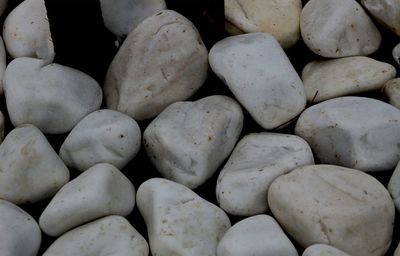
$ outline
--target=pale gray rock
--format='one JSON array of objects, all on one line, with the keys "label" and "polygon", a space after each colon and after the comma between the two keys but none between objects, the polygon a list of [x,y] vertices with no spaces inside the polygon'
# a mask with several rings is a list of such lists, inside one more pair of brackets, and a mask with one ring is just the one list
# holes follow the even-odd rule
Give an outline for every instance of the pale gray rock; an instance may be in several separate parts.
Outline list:
[{"label": "pale gray rock", "polygon": [[380,22],[397,34],[400,37],[400,0],[361,0],[361,4]]},{"label": "pale gray rock", "polygon": [[144,132],[144,145],[151,160],[157,169],[164,177],[180,183],[191,188],[195,188],[204,183],[207,179],[211,177],[216,170],[229,155],[233,149],[242,129],[243,123],[243,114],[239,104],[230,98],[225,96],[210,96],[194,102],[178,102],[171,105],[165,110],[155,119],[151,122]]},{"label": "pale gray rock", "polygon": [[399,109],[400,109],[400,78],[398,78],[390,80],[384,85],[383,89],[384,93],[389,99],[389,103]]},{"label": "pale gray rock", "polygon": [[273,214],[283,228],[287,232],[304,248],[316,243],[329,244],[354,256],[383,256],[390,246],[392,238],[395,210],[392,200],[388,192],[379,181],[367,174],[357,170],[331,165],[316,165],[298,168],[286,175],[280,176],[272,183],[268,193],[269,204]]},{"label": "pale gray rock", "polygon": [[50,30],[50,25],[48,21],[47,12],[44,0],[25,0],[14,9],[7,17],[4,22],[3,33],[3,37],[6,48],[8,52],[13,58],[24,57],[32,57],[42,59],[47,63],[51,63],[53,60],[55,55],[53,43]]},{"label": "pale gray rock", "polygon": [[400,43],[398,44],[393,48],[392,53],[394,59],[397,63],[398,64],[400,65]]},{"label": "pale gray rock", "polygon": [[149,252],[148,244],[141,234],[123,217],[119,216],[109,216],[97,220],[76,228],[66,233],[57,239],[47,250],[43,255],[44,256],[100,256],[148,256]]},{"label": "pale gray rock", "polygon": [[374,99],[362,97],[342,97],[325,101],[306,109],[299,118],[294,132],[308,142],[319,160],[323,163],[339,165],[369,172],[390,170],[394,168],[400,158],[400,110],[384,102]]},{"label": "pale gray rock", "polygon": [[385,83],[396,76],[396,68],[389,64],[366,57],[359,56],[357,57],[351,57],[322,61],[313,61],[305,66],[302,73],[302,78],[306,92],[307,100],[310,102],[318,102],[333,98],[375,90],[382,88]]},{"label": "pale gray rock", "polygon": [[329,245],[323,244],[315,244],[305,248],[307,249],[303,252],[302,256],[352,256],[336,248]]},{"label": "pale gray rock", "polygon": [[100,0],[100,3],[104,24],[109,31],[110,31],[120,39],[121,39],[127,35],[139,24],[146,18],[166,8],[165,0]]},{"label": "pale gray rock", "polygon": [[225,19],[226,29],[230,34],[234,34],[261,32],[269,33],[275,37],[284,49],[293,46],[298,40],[300,36],[300,16],[302,8],[302,2],[299,0],[282,0],[278,1],[268,0],[225,0]]},{"label": "pale gray rock", "polygon": [[172,10],[164,10],[147,18],[132,31],[125,40],[111,64],[107,73],[104,87],[104,91],[107,107],[127,114],[136,120],[148,119],[156,116],[169,105],[175,102],[187,99],[197,91],[206,79],[208,66],[207,56],[208,52],[202,41],[198,32],[189,20]]},{"label": "pale gray rock", "polygon": [[4,88],[7,106],[11,121],[16,126],[27,123],[37,126],[42,132],[50,134],[58,134],[68,132],[84,117],[90,113],[100,108],[102,100],[102,91],[99,85],[94,79],[80,71],[64,66],[57,64],[52,64],[46,65],[45,61],[37,59],[24,57],[13,60],[7,67],[4,77]]},{"label": "pale gray rock", "polygon": [[226,232],[218,246],[217,251],[217,256],[299,256],[294,246],[276,221],[271,217],[267,215],[258,215],[247,218],[237,223]]},{"label": "pale gray rock", "polygon": [[306,45],[315,53],[324,57],[333,58],[361,55],[368,55],[374,52],[379,48],[381,41],[381,36],[379,31],[363,9],[355,0],[310,0],[304,7],[301,16],[301,20],[300,24],[302,37]]},{"label": "pale gray rock", "polygon": [[93,112],[88,115],[79,122],[72,130],[60,148],[60,156],[67,166],[83,171],[98,163],[109,163],[121,169],[136,156],[140,148],[141,142],[141,132],[139,127],[135,120],[124,114],[116,111],[104,109]]},{"label": "pale gray rock", "polygon": [[388,185],[388,189],[392,197],[397,210],[400,211],[400,160],[392,175]]},{"label": "pale gray rock", "polygon": [[9,202],[0,199],[0,251],[2,256],[36,256],[41,243],[41,232],[39,226],[33,218],[27,213],[17,206]]},{"label": "pale gray rock", "polygon": [[62,187],[50,202],[40,217],[39,223],[42,230],[47,234],[51,236],[58,236],[67,231],[80,225],[98,218],[110,215],[116,215],[127,216],[133,209],[135,202],[135,190],[133,185],[126,176],[125,176],[116,168],[109,164],[97,164],[90,168],[82,174]]},{"label": "pale gray rock", "polygon": [[0,198],[7,200],[16,204],[33,203],[49,197],[55,194],[69,179],[69,172],[67,168],[39,129],[31,125],[23,125],[12,130],[6,137],[0,147]]},{"label": "pale gray rock", "polygon": [[274,37],[268,34],[260,33],[251,33],[243,35],[229,37],[222,40],[215,44],[210,51],[209,58],[211,67],[217,75],[229,88],[238,100],[246,109],[258,124],[267,129],[272,129],[283,125],[295,118],[305,107],[306,102],[306,98],[303,84],[301,80],[281,47]]},{"label": "pale gray rock", "polygon": [[149,236],[149,242],[152,255],[163,256],[216,256],[217,246],[222,237],[230,227],[230,222],[228,217],[221,209],[198,196],[195,192],[182,185],[165,179],[153,178],[143,183],[139,188],[137,192],[137,204],[140,212],[145,220]]},{"label": "pale gray rock", "polygon": [[282,175],[287,173],[296,168],[301,166],[314,164],[313,155],[310,147],[302,138],[292,135],[270,133],[248,134],[237,144],[228,161],[222,170],[217,181],[216,194],[220,207],[229,213],[235,215],[248,216],[266,212],[268,208],[267,193],[269,187],[273,180]]}]

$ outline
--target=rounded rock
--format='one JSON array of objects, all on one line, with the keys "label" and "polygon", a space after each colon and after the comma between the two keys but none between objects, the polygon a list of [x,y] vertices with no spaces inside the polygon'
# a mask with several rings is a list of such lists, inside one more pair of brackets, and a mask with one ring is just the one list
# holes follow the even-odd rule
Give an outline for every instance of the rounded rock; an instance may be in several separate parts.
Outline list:
[{"label": "rounded rock", "polygon": [[400,78],[398,78],[390,80],[384,85],[383,89],[384,93],[389,99],[389,103],[399,109],[400,109]]},{"label": "rounded rock", "polygon": [[334,247],[324,244],[315,244],[305,248],[307,249],[303,252],[302,256],[352,256]]},{"label": "rounded rock", "polygon": [[381,23],[391,30],[397,35],[400,36],[400,0],[361,0],[361,4]]}]

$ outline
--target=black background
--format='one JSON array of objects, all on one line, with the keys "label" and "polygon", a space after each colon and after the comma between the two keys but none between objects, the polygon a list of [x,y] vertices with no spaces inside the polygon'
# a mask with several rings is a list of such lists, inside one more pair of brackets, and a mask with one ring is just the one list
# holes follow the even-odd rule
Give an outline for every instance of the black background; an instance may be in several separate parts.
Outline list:
[{"label": "black background", "polygon": [[[98,0],[45,0],[56,54],[54,62],[81,70],[95,78],[102,85],[107,69],[117,50],[114,42],[116,38],[104,27]],[[176,10],[192,21],[199,31],[208,49],[217,41],[227,36],[224,31],[224,4],[222,0],[166,0],[168,9]],[[122,170],[132,181],[136,189],[147,179],[160,176],[151,163],[142,147],[137,157]],[[285,51],[299,75],[303,68],[308,62],[322,58],[311,52],[301,40],[293,47]],[[382,44],[379,50],[369,57],[386,62],[398,67],[392,58],[391,53],[392,49],[400,40],[389,30],[377,24],[382,36]],[[233,96],[227,88],[216,77],[210,69],[209,76],[206,82],[198,92],[188,100],[196,100],[211,95],[224,95]],[[207,200],[216,204],[215,191],[216,181],[220,168],[212,178],[194,191]],[[148,240],[146,228],[143,219],[135,206],[134,211],[127,217],[134,227]],[[50,199],[38,203],[20,206],[37,220]],[[266,131],[253,121],[245,110],[245,117],[244,126],[241,137],[249,133]],[[396,214],[396,220],[392,245],[386,255],[392,255],[399,241],[399,233],[398,214]],[[66,135],[46,135],[57,152],[65,139]],[[13,128],[7,115],[4,96],[0,100],[0,109],[6,118],[6,134]],[[372,173],[386,187],[392,172]],[[42,254],[55,239],[43,234],[42,245],[38,255]],[[10,0],[6,11],[1,18],[2,23],[10,11],[23,0]],[[365,96],[386,100],[379,91],[361,94]],[[293,133],[293,124],[278,131],[284,133]],[[142,132],[151,120],[139,122]],[[229,216],[233,224],[242,219],[234,216]],[[81,173],[71,169],[71,179]],[[303,250],[293,241],[301,254]],[[308,1],[303,1],[303,5]],[[8,56],[8,61],[12,60]]]}]

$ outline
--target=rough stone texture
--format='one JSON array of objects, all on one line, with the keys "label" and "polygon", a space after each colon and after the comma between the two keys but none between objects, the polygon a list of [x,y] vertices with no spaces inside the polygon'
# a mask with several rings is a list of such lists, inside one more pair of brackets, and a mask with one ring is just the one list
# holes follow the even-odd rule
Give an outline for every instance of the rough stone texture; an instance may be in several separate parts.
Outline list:
[{"label": "rough stone texture", "polygon": [[169,105],[177,101],[184,100],[193,95],[206,79],[208,66],[207,57],[207,51],[198,32],[190,21],[181,15],[171,10],[166,10],[151,16],[137,26],[127,37],[111,64],[107,73],[104,90],[107,107],[127,114],[137,120],[149,119],[157,115]]},{"label": "rough stone texture", "polygon": [[302,256],[352,256],[334,247],[324,244],[315,244],[310,246],[303,252]]},{"label": "rough stone texture", "polygon": [[324,57],[335,58],[360,55],[368,55],[374,52],[379,48],[381,41],[381,36],[379,31],[363,9],[355,0],[310,0],[304,7],[301,16],[301,31],[302,37],[305,43],[313,52]]},{"label": "rough stone texture", "polygon": [[393,203],[388,192],[378,180],[363,172],[356,170],[337,166],[325,165],[317,165],[298,168],[290,173],[279,177],[272,183],[268,195],[269,204],[273,214],[284,229],[304,247],[317,243],[329,244],[354,256],[383,256],[390,245],[392,237],[395,211]]},{"label": "rough stone texture", "polygon": [[272,217],[265,215],[258,215],[247,218],[237,223],[226,232],[218,246],[217,251],[217,256],[299,256],[294,246],[278,224]]},{"label": "rough stone texture", "polygon": [[47,234],[53,236],[58,236],[71,229],[87,222],[109,215],[116,215],[127,216],[133,209],[135,202],[135,190],[132,183],[116,168],[109,164],[97,164],[86,171],[75,179],[63,186],[50,202],[42,214],[39,221],[41,229]]},{"label": "rough stone texture", "polygon": [[308,64],[304,67],[302,74],[307,100],[311,102],[318,102],[337,97],[360,93],[372,90],[377,90],[383,87],[386,82],[396,76],[396,68],[389,64],[388,63],[380,62],[370,58],[360,56],[362,57],[350,57],[332,60],[322,61],[315,61]]},{"label": "rough stone texture", "polygon": [[388,189],[392,197],[397,210],[400,211],[400,160],[392,175],[388,185]]},{"label": "rough stone texture", "polygon": [[151,160],[157,169],[164,177],[183,184],[191,188],[195,188],[204,183],[207,179],[211,177],[216,170],[229,155],[233,149],[242,129],[243,123],[243,114],[240,107],[235,101],[228,97],[224,96],[210,96],[194,102],[178,102],[171,105],[155,119],[149,125],[144,132],[144,145]]},{"label": "rough stone texture", "polygon": [[400,0],[361,0],[362,5],[379,21],[398,35],[400,36]]},{"label": "rough stone texture", "polygon": [[275,37],[284,49],[293,46],[298,40],[300,36],[300,17],[302,6],[301,0],[281,0],[277,1],[273,0],[225,0],[225,8],[226,30],[232,34],[262,32],[269,33]]},{"label": "rough stone texture", "polygon": [[389,103],[394,106],[400,109],[400,78],[396,78],[396,79],[389,80],[384,86],[383,89],[384,93],[389,99]]},{"label": "rough stone texture", "polygon": [[229,88],[238,100],[247,110],[257,123],[266,129],[273,129],[285,124],[290,121],[295,117],[304,109],[306,102],[304,87],[301,80],[284,52],[279,44],[271,35],[262,33],[252,33],[243,35],[229,37],[222,40],[215,44],[210,51],[209,58],[211,67],[217,75]]},{"label": "rough stone texture", "polygon": [[2,256],[36,256],[41,243],[41,232],[39,226],[31,216],[17,206],[9,202],[0,199],[0,251]]},{"label": "rough stone texture", "polygon": [[57,239],[47,250],[42,256],[94,256],[148,256],[149,252],[148,244],[141,234],[136,231],[126,219],[120,216],[108,216],[76,228],[66,233]]},{"label": "rough stone texture", "polygon": [[149,16],[153,14],[166,8],[165,0],[100,0],[100,2],[104,23],[108,30],[121,39],[127,35],[145,19]]},{"label": "rough stone texture", "polygon": [[268,188],[274,179],[300,166],[314,164],[313,156],[310,147],[302,138],[292,135],[269,133],[261,133],[257,134],[250,134],[246,136],[238,143],[225,166],[222,170],[217,181],[216,194],[220,207],[230,214],[237,215],[248,216],[266,212],[268,208],[267,195]]},{"label": "rough stone texture", "polygon": [[51,36],[47,13],[44,0],[25,0],[12,11],[10,13],[4,21],[3,38],[8,52],[13,58],[24,57],[32,57],[42,59],[47,63],[51,63],[55,55],[54,48]]},{"label": "rough stone texture", "polygon": [[69,179],[69,171],[39,129],[31,125],[23,125],[11,131],[0,146],[0,198],[10,201],[16,204],[29,203],[33,203],[49,197],[55,194]]},{"label": "rough stone texture", "polygon": [[104,109],[104,110],[95,111],[84,118],[75,126],[62,145],[60,149],[60,156],[67,165],[78,170],[83,171],[98,163],[109,163],[121,169],[136,156],[140,148],[141,142],[141,132],[139,127],[135,120],[126,115],[116,111]]},{"label": "rough stone texture", "polygon": [[316,155],[322,163],[335,164],[369,172],[390,170],[394,168],[400,158],[400,110],[384,102],[374,99],[362,97],[342,97],[326,101],[313,106],[304,111],[299,118],[294,132],[308,142]]},{"label": "rough stone texture", "polygon": [[165,179],[153,178],[143,183],[139,188],[137,192],[137,205],[146,223],[149,236],[149,241],[152,255],[163,256],[216,256],[217,246],[222,237],[230,227],[230,222],[228,217],[221,209],[205,200],[183,185]]},{"label": "rough stone texture", "polygon": [[4,88],[7,106],[11,121],[14,126],[29,123],[38,127],[42,132],[50,134],[58,134],[68,132],[86,115],[100,108],[102,101],[102,90],[96,81],[89,76],[75,69],[57,64],[52,64],[46,65],[45,61],[32,58],[19,58],[12,61],[7,67],[4,77]]}]

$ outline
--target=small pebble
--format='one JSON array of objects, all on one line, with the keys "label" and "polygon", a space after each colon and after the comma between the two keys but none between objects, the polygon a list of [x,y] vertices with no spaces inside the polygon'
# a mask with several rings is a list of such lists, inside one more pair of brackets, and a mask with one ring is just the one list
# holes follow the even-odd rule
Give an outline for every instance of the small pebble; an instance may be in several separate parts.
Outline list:
[{"label": "small pebble", "polygon": [[180,184],[164,179],[154,178],[146,181],[140,186],[137,192],[137,204],[140,212],[146,223],[151,251],[152,255],[163,256],[216,256],[217,246],[222,237],[231,225],[228,217],[223,210],[203,199],[191,190]]},{"label": "small pebble", "polygon": [[199,33],[190,21],[175,11],[169,10],[164,10],[147,18],[132,31],[125,40],[111,64],[108,70],[104,86],[104,91],[107,107],[127,114],[136,120],[141,120],[153,118],[165,109],[169,104],[187,99],[197,91],[207,78],[208,63],[207,59],[208,53],[202,41]]},{"label": "small pebble", "polygon": [[272,213],[285,230],[304,248],[316,243],[329,244],[354,256],[383,256],[391,244],[392,238],[395,209],[391,198],[388,192],[379,181],[367,174],[357,170],[331,165],[316,165],[298,168],[286,175],[280,176],[271,184],[268,194],[268,200]]},{"label": "small pebble", "polygon": [[139,127],[135,120],[124,114],[113,110],[103,109],[94,112],[88,115],[79,122],[73,129],[65,140],[60,149],[60,156],[67,166],[83,171],[98,163],[108,163],[113,165],[120,169],[124,168],[137,154],[141,145],[141,132]]},{"label": "small pebble", "polygon": [[302,37],[306,45],[315,53],[324,57],[331,58],[336,58],[361,55],[363,56],[371,54],[379,48],[381,41],[381,36],[379,31],[361,6],[354,0],[310,0],[304,7],[301,16],[301,31]]},{"label": "small pebble", "polygon": [[398,64],[400,65],[400,43],[398,44],[394,47],[392,51],[392,55],[394,59],[397,63]]},{"label": "small pebble", "polygon": [[319,61],[314,61],[306,65],[303,70],[302,77],[308,101],[311,102],[318,102],[333,98],[365,92],[382,88],[385,83],[396,76],[396,68],[387,63],[377,61],[367,57],[359,56],[361,57],[350,57],[331,60]]},{"label": "small pebble", "polygon": [[323,244],[315,244],[310,246],[303,252],[302,256],[352,256],[336,248],[329,245]]},{"label": "small pebble", "polygon": [[1,256],[36,256],[41,244],[41,232],[39,226],[31,216],[19,207],[9,202],[0,199],[0,248]]},{"label": "small pebble", "polygon": [[213,71],[228,87],[239,101],[259,125],[266,129],[273,129],[281,126],[289,122],[294,118],[305,108],[306,98],[303,83],[290,62],[284,51],[274,37],[268,34],[260,33],[252,33],[242,35],[229,37],[222,40],[215,44],[210,51],[209,58],[210,64]]},{"label": "small pebble", "polygon": [[384,93],[389,99],[389,103],[394,106],[400,109],[400,78],[396,78],[396,79],[389,80],[384,86],[383,89]]},{"label": "small pebble", "polygon": [[133,209],[135,202],[135,190],[130,180],[126,177],[116,168],[109,164],[97,164],[86,171],[82,174],[62,187],[47,206],[40,217],[39,223],[42,230],[47,234],[51,236],[58,236],[71,229],[85,223],[107,215],[116,215],[127,216]]},{"label": "small pebble", "polygon": [[284,49],[285,48],[292,47],[298,40],[300,36],[300,16],[302,8],[302,4],[300,0],[282,0],[278,1],[266,0],[225,0],[225,19],[227,32],[234,35],[244,33],[264,32],[269,33],[275,37]]},{"label": "small pebble", "polygon": [[59,134],[69,132],[84,117],[90,113],[100,108],[102,101],[102,91],[100,86],[94,79],[80,71],[64,66],[57,64],[52,64],[46,65],[45,61],[37,59],[24,57],[15,59],[7,66],[4,77],[4,88],[7,106],[11,121],[14,126],[28,123],[37,126],[43,133],[50,134]]},{"label": "small pebble", "polygon": [[57,239],[46,251],[42,256],[95,256],[148,256],[149,252],[148,244],[141,234],[137,232],[135,228],[123,217],[119,216],[109,216],[97,220],[76,228],[66,233]]},{"label": "small pebble", "polygon": [[298,256],[298,253],[292,243],[275,220],[271,217],[267,215],[259,215],[247,218],[237,223],[226,232],[218,246],[217,251],[217,256]]},{"label": "small pebble", "polygon": [[216,195],[221,208],[232,215],[250,216],[268,211],[267,192],[271,183],[279,176],[287,173],[296,168],[301,166],[314,164],[312,152],[308,144],[300,137],[293,135],[270,133],[261,133],[257,134],[250,134],[244,137],[236,146],[228,161],[223,168],[217,180]]},{"label": "small pebble", "polygon": [[198,187],[211,177],[216,170],[229,155],[233,149],[242,129],[243,123],[243,113],[238,103],[226,96],[210,96],[194,102],[178,102],[171,105],[149,124],[143,135],[145,148],[149,157],[157,169],[164,177],[180,183],[192,189]]},{"label": "small pebble", "polygon": [[295,128],[295,133],[304,139],[308,142],[321,163],[334,164],[369,172],[392,170],[400,159],[400,110],[384,102],[374,99],[362,97],[340,97],[323,102],[306,109],[299,118]]},{"label": "small pebble", "polygon": [[0,198],[7,200],[16,204],[30,203],[34,203],[54,195],[61,187],[69,181],[69,172],[67,168],[39,129],[31,125],[23,125],[12,130],[6,137],[0,147]]}]

